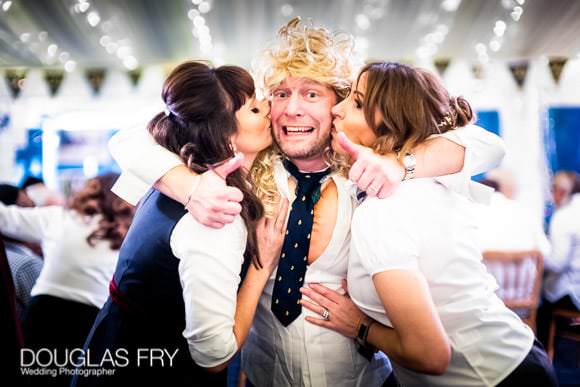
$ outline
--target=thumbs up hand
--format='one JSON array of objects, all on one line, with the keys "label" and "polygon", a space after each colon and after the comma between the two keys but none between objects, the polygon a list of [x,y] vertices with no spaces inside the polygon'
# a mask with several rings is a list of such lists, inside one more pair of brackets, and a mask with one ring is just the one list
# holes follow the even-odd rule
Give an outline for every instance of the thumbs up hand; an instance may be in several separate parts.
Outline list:
[{"label": "thumbs up hand", "polygon": [[404,168],[397,158],[395,154],[383,155],[385,156],[375,154],[370,148],[354,143],[343,132],[339,132],[337,138],[340,145],[344,150],[354,161],[349,173],[349,179],[355,183],[359,189],[366,191],[368,197],[377,197],[383,199],[391,195],[397,189],[403,178],[405,173]]},{"label": "thumbs up hand", "polygon": [[195,177],[196,181],[194,182],[186,204],[186,208],[197,221],[209,227],[216,228],[222,228],[225,224],[232,223],[237,215],[240,213],[242,208],[240,203],[243,199],[243,194],[238,188],[227,186],[225,180],[228,175],[239,168],[242,164],[244,158],[243,154],[239,153],[238,154],[215,168],[211,168],[204,173]]}]

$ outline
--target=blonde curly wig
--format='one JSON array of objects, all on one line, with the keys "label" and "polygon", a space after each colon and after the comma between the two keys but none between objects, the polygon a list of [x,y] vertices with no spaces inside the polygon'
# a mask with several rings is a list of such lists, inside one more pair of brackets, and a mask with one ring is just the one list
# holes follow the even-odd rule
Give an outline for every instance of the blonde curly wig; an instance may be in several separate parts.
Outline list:
[{"label": "blonde curly wig", "polygon": [[274,166],[277,160],[281,160],[282,156],[274,144],[260,152],[256,158],[248,174],[248,178],[251,183],[253,191],[261,201],[264,208],[264,215],[269,218],[273,218],[279,205],[280,198],[274,175]]},{"label": "blonde curly wig", "polygon": [[354,48],[354,41],[351,35],[344,32],[337,31],[333,32],[323,27],[314,27],[311,22],[303,25],[299,16],[290,21],[278,31],[278,39],[262,52],[262,55],[255,60],[252,65],[257,88],[263,96],[269,96],[272,89],[283,81],[287,76],[308,78],[331,86],[340,98],[344,98],[348,93],[355,74],[362,64],[358,56],[353,54]]}]

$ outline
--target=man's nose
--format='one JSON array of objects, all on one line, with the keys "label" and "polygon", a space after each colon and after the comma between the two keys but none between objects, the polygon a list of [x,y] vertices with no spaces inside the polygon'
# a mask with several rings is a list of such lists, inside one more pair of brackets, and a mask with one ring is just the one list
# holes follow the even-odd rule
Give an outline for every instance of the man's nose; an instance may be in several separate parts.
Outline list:
[{"label": "man's nose", "polygon": [[287,105],[285,110],[285,114],[291,116],[302,116],[303,112],[300,99],[298,95],[294,94],[289,97]]}]

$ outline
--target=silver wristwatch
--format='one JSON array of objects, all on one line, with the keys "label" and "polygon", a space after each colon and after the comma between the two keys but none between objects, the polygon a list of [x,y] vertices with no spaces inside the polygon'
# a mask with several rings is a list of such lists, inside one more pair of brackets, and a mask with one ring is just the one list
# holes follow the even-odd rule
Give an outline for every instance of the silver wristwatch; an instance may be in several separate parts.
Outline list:
[{"label": "silver wristwatch", "polygon": [[412,179],[414,176],[416,165],[416,159],[414,154],[412,153],[406,153],[402,160],[402,163],[405,169],[405,173],[403,178],[402,181],[406,181]]}]

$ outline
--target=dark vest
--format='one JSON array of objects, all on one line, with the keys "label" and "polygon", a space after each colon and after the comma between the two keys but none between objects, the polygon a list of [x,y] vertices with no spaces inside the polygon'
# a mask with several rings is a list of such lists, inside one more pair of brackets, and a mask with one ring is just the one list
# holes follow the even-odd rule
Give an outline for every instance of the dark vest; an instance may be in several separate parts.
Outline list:
[{"label": "dark vest", "polygon": [[[116,369],[117,377],[81,378],[75,380],[77,386],[92,385],[139,385],[138,381],[151,385],[180,386],[218,386],[226,384],[226,373],[210,374],[194,363],[190,356],[187,343],[182,334],[185,327],[185,310],[178,270],[179,260],[171,253],[170,236],[176,224],[186,214],[183,205],[152,189],[141,202],[121,249],[114,277],[111,282],[109,298],[97,317],[85,345],[90,351],[91,358],[99,359],[106,349],[113,353],[115,349],[127,349],[130,365]],[[165,363],[162,367],[158,359],[152,366],[147,359],[142,359],[137,368],[138,353],[148,355],[147,348],[162,349],[173,355],[177,351],[170,368],[168,355],[164,356]],[[95,383],[84,384],[90,381]]]}]

